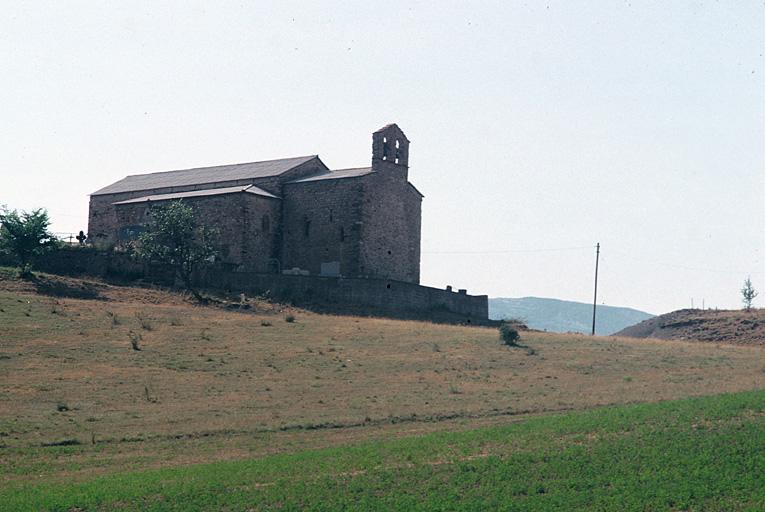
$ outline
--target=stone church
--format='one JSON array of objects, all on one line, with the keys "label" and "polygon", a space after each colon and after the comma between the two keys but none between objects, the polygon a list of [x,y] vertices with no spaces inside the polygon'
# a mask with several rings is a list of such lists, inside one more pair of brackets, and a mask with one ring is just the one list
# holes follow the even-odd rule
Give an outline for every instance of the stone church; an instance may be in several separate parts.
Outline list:
[{"label": "stone church", "polygon": [[390,124],[372,134],[372,166],[330,171],[317,155],[128,176],[90,195],[88,238],[95,243],[120,244],[135,237],[150,220],[151,207],[178,200],[193,206],[199,219],[219,232],[219,260],[231,268],[264,273],[294,272],[312,275],[377,278],[419,283],[420,271],[421,194],[408,180],[409,141],[398,125]]}]

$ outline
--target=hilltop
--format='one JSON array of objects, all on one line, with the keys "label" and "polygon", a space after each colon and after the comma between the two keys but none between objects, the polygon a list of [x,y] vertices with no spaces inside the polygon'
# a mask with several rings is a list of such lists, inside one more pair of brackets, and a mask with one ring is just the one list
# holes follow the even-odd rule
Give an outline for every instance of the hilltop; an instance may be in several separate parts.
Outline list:
[{"label": "hilltop", "polygon": [[694,340],[706,342],[725,343],[731,343],[743,345],[765,345],[765,309],[754,309],[750,311],[734,310],[710,310],[684,309],[652,318],[617,332],[616,335],[637,338],[649,338],[681,340]]},{"label": "hilltop", "polygon": [[[592,304],[546,298],[530,297],[522,298],[489,298],[489,315],[490,319],[498,320],[511,318],[521,320],[532,329],[563,333],[572,332],[590,334],[592,322]],[[610,335],[626,327],[653,317],[651,314],[630,308],[599,305],[597,310],[596,327],[596,335]]]}]

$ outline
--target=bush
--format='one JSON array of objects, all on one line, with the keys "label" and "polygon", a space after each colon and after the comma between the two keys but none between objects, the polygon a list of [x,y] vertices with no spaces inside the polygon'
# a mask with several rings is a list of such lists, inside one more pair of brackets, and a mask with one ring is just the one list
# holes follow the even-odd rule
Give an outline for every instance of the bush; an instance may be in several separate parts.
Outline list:
[{"label": "bush", "polygon": [[285,317],[285,321],[288,323],[293,323],[295,320],[295,316],[291,314],[289,314]]},{"label": "bush", "polygon": [[107,311],[106,313],[107,315],[110,319],[111,323],[111,327],[113,328],[121,324],[121,320],[118,318],[116,314],[111,311]]},{"label": "bush", "polygon": [[141,326],[144,330],[151,331],[153,330],[153,325],[150,318],[147,317],[145,313],[141,312],[135,312],[135,316],[138,320]]},{"label": "bush", "polygon": [[132,349],[136,351],[140,351],[141,350],[140,345],[141,339],[142,341],[142,336],[139,334],[135,333],[131,331],[127,334],[129,334],[130,342]]},{"label": "bush", "polygon": [[500,339],[504,345],[511,346],[518,346],[518,341],[520,340],[520,336],[518,330],[514,327],[506,323],[502,323],[499,328]]}]

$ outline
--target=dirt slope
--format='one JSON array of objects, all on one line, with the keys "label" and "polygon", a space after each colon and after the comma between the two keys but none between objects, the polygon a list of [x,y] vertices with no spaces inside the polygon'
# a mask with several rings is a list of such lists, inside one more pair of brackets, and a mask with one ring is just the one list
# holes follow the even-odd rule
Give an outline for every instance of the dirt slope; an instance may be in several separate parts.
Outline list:
[{"label": "dirt slope", "polygon": [[754,309],[748,312],[739,310],[709,310],[685,309],[673,312],[649,319],[618,332],[615,336],[641,338],[677,339],[722,343],[730,343],[744,345],[765,345],[765,309]]}]

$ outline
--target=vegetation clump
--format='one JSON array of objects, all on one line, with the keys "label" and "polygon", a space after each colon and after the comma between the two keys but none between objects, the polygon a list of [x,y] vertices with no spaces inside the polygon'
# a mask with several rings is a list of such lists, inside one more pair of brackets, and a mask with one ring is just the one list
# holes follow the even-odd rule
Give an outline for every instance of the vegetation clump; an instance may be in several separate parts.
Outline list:
[{"label": "vegetation clump", "polygon": [[55,236],[49,231],[50,220],[47,211],[43,209],[34,210],[30,212],[11,210],[4,208],[0,211],[0,251],[12,254],[18,261],[21,270],[20,274],[22,278],[32,278],[31,268],[34,258],[54,248],[56,244]]},{"label": "vegetation clump", "polygon": [[139,351],[141,350],[140,343],[142,340],[142,336],[132,331],[128,332],[131,346],[134,351]]},{"label": "vegetation clump", "polygon": [[741,290],[742,297],[742,301],[744,304],[746,312],[747,311],[751,310],[753,301],[758,295],[758,293],[753,286],[750,277],[747,277]]},{"label": "vegetation clump", "polygon": [[205,301],[193,285],[193,273],[214,261],[216,253],[213,243],[215,231],[197,223],[193,208],[179,200],[164,206],[151,208],[151,221],[144,232],[139,235],[137,242],[133,246],[136,256],[144,261],[162,263],[172,268],[185,287],[200,303]]},{"label": "vegetation clump", "polygon": [[516,327],[508,323],[504,322],[499,325],[499,333],[500,339],[503,344],[507,346],[515,347],[519,346],[520,335]]},{"label": "vegetation clump", "polygon": [[152,331],[154,327],[150,318],[144,313],[139,311],[134,314],[139,323],[142,329],[149,331]]}]

